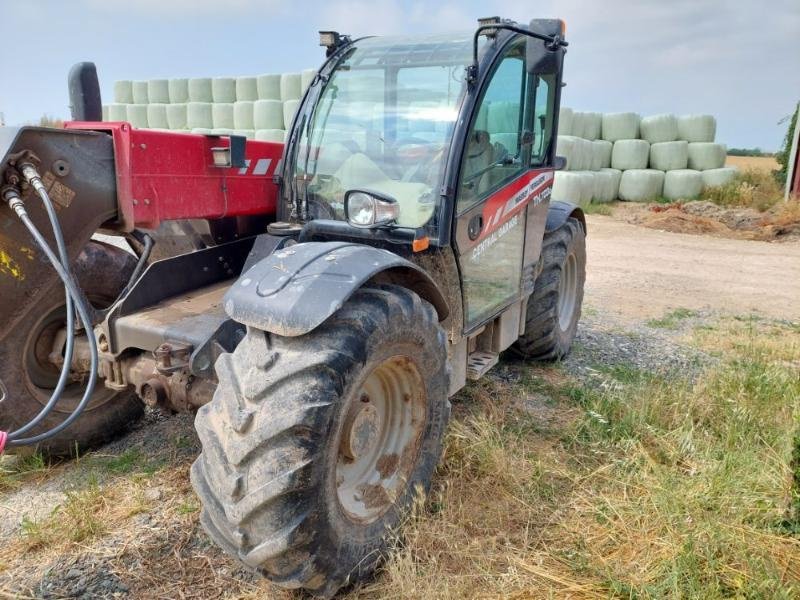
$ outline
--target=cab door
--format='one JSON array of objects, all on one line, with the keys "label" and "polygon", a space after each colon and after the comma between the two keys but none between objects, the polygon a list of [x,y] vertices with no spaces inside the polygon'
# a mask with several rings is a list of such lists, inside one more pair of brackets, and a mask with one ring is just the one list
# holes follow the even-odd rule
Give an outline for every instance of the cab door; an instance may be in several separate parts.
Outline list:
[{"label": "cab door", "polygon": [[495,62],[491,76],[483,88],[468,134],[460,170],[456,203],[456,252],[460,264],[464,302],[465,332],[473,329],[492,318],[510,304],[520,299],[529,284],[523,285],[523,271],[538,259],[553,176],[553,171],[547,167],[552,135],[552,87],[546,79],[530,73],[526,65],[526,44],[523,38],[509,44]]}]

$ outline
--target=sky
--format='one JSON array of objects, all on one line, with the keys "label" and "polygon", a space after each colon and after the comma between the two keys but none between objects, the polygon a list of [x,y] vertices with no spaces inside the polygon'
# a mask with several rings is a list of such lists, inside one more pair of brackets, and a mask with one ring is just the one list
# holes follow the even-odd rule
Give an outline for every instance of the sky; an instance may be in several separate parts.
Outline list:
[{"label": "sky", "polygon": [[356,36],[442,32],[475,28],[477,17],[498,15],[527,23],[531,18],[554,17],[565,19],[569,43],[562,105],[584,111],[611,112],[632,111],[645,115],[663,113],[711,113],[718,119],[717,139],[731,147],[759,147],[770,152],[779,148],[787,127],[783,121],[800,99],[800,0],[539,0],[464,0],[425,3],[407,0],[235,0],[0,0],[0,56],[4,57],[0,96],[0,109],[8,125],[37,121],[43,115],[68,117],[66,77],[71,64],[89,59],[97,64],[104,101],[109,103],[114,80],[204,76],[232,76],[295,71],[320,65],[325,53],[317,44],[319,29],[333,29]]}]

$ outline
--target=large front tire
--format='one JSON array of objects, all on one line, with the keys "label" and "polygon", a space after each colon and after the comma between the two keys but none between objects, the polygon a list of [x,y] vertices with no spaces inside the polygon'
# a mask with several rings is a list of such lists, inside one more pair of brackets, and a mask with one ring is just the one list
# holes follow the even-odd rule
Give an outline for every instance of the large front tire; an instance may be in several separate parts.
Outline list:
[{"label": "large front tire", "polygon": [[585,232],[582,225],[577,219],[570,217],[565,224],[544,236],[541,255],[542,269],[534,284],[534,289],[527,306],[525,331],[512,348],[517,354],[526,359],[542,361],[559,360],[568,354],[576,334],[582,306],[586,273],[586,261]]},{"label": "large front tire", "polygon": [[302,588],[321,596],[331,596],[342,586],[368,576],[388,551],[387,533],[401,522],[418,492],[426,492],[441,452],[443,435],[449,414],[446,339],[432,306],[407,289],[395,286],[360,289],[337,313],[310,334],[294,338],[280,337],[251,328],[234,353],[222,355],[216,364],[219,384],[212,401],[198,412],[195,423],[204,449],[191,470],[192,483],[203,504],[201,522],[214,541],[231,554],[285,588]]}]

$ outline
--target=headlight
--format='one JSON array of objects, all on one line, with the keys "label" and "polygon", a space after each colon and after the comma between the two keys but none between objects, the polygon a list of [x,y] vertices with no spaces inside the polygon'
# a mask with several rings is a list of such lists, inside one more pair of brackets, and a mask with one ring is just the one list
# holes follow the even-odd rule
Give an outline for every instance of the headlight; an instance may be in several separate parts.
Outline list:
[{"label": "headlight", "polygon": [[350,190],[345,195],[345,212],[349,223],[355,227],[368,228],[388,224],[396,221],[399,215],[399,206],[396,199],[361,190]]}]

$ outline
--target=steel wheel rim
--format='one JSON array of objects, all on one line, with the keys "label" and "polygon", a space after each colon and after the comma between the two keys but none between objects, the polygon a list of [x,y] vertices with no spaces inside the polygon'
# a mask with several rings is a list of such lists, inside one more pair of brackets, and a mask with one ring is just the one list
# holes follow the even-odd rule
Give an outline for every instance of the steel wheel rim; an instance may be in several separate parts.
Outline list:
[{"label": "steel wheel rim", "polygon": [[577,261],[574,254],[569,254],[564,263],[559,281],[558,294],[558,314],[559,326],[562,331],[568,330],[572,322],[576,304],[577,290]]},{"label": "steel wheel rim", "polygon": [[342,509],[351,520],[368,523],[377,519],[391,507],[404,491],[417,461],[426,419],[427,398],[423,379],[413,361],[408,356],[396,355],[384,360],[373,369],[359,387],[348,406],[344,424],[339,437],[336,471],[337,498]]}]

